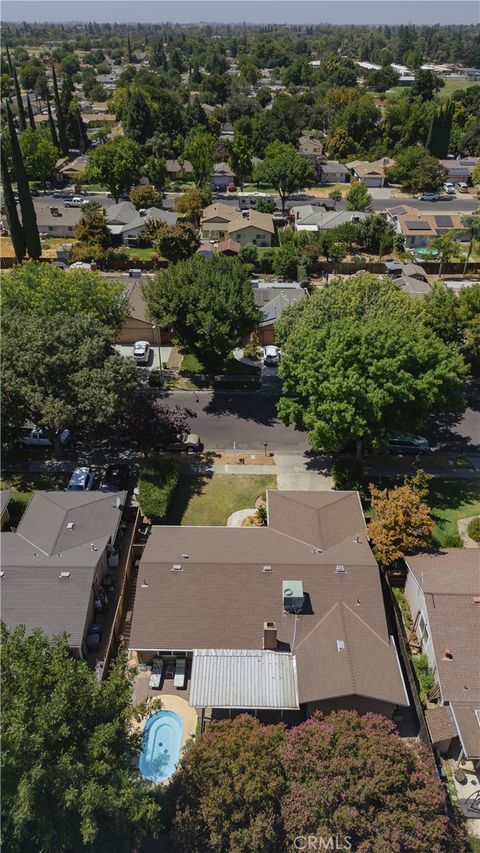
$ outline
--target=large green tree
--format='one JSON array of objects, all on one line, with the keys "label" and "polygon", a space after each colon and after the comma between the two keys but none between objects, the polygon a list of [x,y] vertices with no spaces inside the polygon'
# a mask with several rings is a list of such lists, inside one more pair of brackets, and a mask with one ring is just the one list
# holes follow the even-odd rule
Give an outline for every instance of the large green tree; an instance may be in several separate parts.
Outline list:
[{"label": "large green tree", "polygon": [[[59,313],[48,316],[15,313],[8,311],[2,315],[2,378],[4,391],[3,410],[3,434],[13,434],[23,425],[25,414],[34,422],[44,427],[54,442],[57,451],[55,432],[67,425],[79,428],[93,428],[111,421],[116,414],[128,407],[136,382],[136,366],[115,352],[111,343],[112,332],[94,317],[84,314]],[[15,409],[8,404],[14,400],[18,401]]]},{"label": "large green tree", "polygon": [[160,829],[160,810],[153,792],[138,783],[132,757],[139,749],[141,737],[131,725],[134,714],[132,706],[133,672],[125,667],[125,655],[120,654],[104,681],[97,681],[87,662],[72,658],[65,638],[50,639],[37,630],[29,637],[22,626],[10,632],[2,624],[1,670],[2,704],[2,843],[12,853],[42,853],[58,851],[96,851],[132,853],[147,834],[156,835]]},{"label": "large green tree", "polygon": [[188,134],[185,144],[184,151],[184,158],[191,162],[196,186],[202,187],[209,183],[212,175],[214,163],[214,152],[215,138],[209,133],[202,128],[197,127]]},{"label": "large green tree", "polygon": [[54,91],[54,97],[56,112],[56,116],[58,132],[58,138],[61,151],[64,156],[68,156],[69,152],[69,147],[65,117],[62,102],[59,91],[55,68],[54,64],[52,62],[52,79]]},{"label": "large green tree", "polygon": [[142,147],[132,139],[117,137],[117,138],[95,148],[89,155],[89,160],[85,173],[88,180],[107,186],[118,203],[121,194],[126,191],[133,185],[138,185],[142,172]]},{"label": "large green tree", "polygon": [[0,293],[0,306],[3,314],[25,314],[46,319],[56,314],[69,315],[72,319],[79,315],[88,315],[114,331],[119,329],[128,315],[128,311],[125,299],[125,286],[118,280],[101,277],[98,273],[85,270],[65,270],[55,265],[30,261],[12,269],[8,276],[4,276]]},{"label": "large green tree", "polygon": [[54,175],[56,163],[58,159],[58,151],[51,140],[50,132],[39,128],[35,130],[28,128],[20,135],[20,147],[26,171],[29,179],[33,181],[38,181],[42,183],[44,191],[46,188],[46,182]]},{"label": "large green tree", "polygon": [[289,196],[307,186],[314,183],[315,177],[313,168],[308,161],[300,156],[292,144],[277,142],[272,143],[266,148],[264,161],[255,168],[254,177],[256,181],[274,186],[280,197],[283,211],[285,211],[285,203]]},{"label": "large green tree", "polygon": [[13,119],[9,104],[7,101],[6,109],[10,142],[12,156],[13,168],[16,179],[22,220],[22,224],[26,247],[30,257],[37,260],[41,254],[41,246],[37,223],[36,214],[31,195],[27,175],[17,134],[14,126]]},{"label": "large green tree", "polygon": [[4,143],[1,139],[1,176],[3,187],[3,191],[5,210],[10,237],[17,261],[21,261],[25,258],[26,249],[24,231],[18,215],[17,207],[14,196],[8,168],[8,164],[4,149]]},{"label": "large green tree", "polygon": [[150,315],[155,322],[163,327],[172,327],[176,338],[181,346],[195,354],[211,376],[220,368],[228,355],[258,324],[260,316],[254,303],[250,280],[243,266],[238,260],[217,255],[208,260],[198,256],[170,267],[158,273],[155,279],[145,285],[144,291]]},{"label": "large green tree", "polygon": [[346,195],[346,208],[350,211],[364,211],[371,208],[372,198],[365,184],[359,180],[353,180],[351,186]]},{"label": "large green tree", "polygon": [[142,91],[135,87],[131,94],[124,122],[124,128],[125,136],[139,143],[143,144],[152,136],[154,129],[154,124],[152,112],[148,103]]},{"label": "large green tree", "polygon": [[75,228],[76,236],[80,243],[98,246],[105,248],[110,244],[110,234],[108,230],[105,210],[96,202],[91,202],[82,208],[82,216]]},{"label": "large green tree", "polygon": [[446,171],[436,158],[431,155],[426,148],[411,146],[399,152],[395,157],[395,164],[386,170],[386,178],[390,183],[401,184],[404,188],[413,192],[436,191],[446,179]]},{"label": "large green tree", "polygon": [[398,430],[413,431],[420,428],[426,416],[434,409],[459,411],[463,404],[461,389],[467,371],[457,347],[447,345],[422,322],[421,310],[411,298],[383,279],[363,274],[345,281],[335,280],[293,313],[293,323],[286,315],[280,335],[284,341],[281,368],[283,391],[278,410],[283,422],[307,430],[312,448],[337,452],[354,441],[360,456],[364,442],[379,448],[386,443],[390,435]]},{"label": "large green tree", "polygon": [[449,150],[450,140],[454,110],[454,102],[451,100],[446,100],[445,102],[436,107],[433,112],[428,136],[426,146],[432,155],[439,158],[447,158]]},{"label": "large green tree", "polygon": [[236,133],[233,138],[229,143],[228,147],[229,151],[228,161],[233,171],[239,186],[243,190],[244,181],[251,175],[252,169],[252,148],[247,136]]}]

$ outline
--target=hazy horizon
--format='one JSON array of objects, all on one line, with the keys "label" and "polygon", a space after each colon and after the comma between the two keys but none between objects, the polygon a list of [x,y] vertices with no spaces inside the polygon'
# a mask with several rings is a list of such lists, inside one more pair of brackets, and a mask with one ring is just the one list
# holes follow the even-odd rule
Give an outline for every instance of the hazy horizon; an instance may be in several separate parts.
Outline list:
[{"label": "hazy horizon", "polygon": [[409,24],[419,25],[478,24],[480,5],[476,0],[422,0],[418,3],[411,0],[338,0],[334,3],[314,0],[245,0],[240,4],[230,0],[207,2],[203,0],[183,0],[160,2],[153,0],[140,0],[134,3],[123,0],[102,0],[95,2],[88,0],[80,4],[75,0],[20,0],[16,2],[5,0],[2,5],[1,18],[6,23],[75,23],[82,24],[90,22],[104,23],[199,24],[255,24],[318,25],[323,24],[369,26]]}]

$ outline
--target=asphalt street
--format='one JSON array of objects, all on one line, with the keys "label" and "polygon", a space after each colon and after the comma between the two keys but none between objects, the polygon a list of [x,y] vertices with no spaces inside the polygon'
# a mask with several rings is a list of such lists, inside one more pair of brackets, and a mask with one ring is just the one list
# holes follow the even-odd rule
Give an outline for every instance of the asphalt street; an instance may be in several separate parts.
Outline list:
[{"label": "asphalt street", "polygon": [[[173,391],[168,394],[168,402],[187,407],[197,414],[191,429],[198,434],[206,449],[232,450],[234,441],[238,450],[265,451],[264,442],[268,443],[267,452],[273,451],[277,454],[302,453],[309,448],[305,433],[283,425],[276,416],[277,393],[268,393],[189,391]],[[469,406],[463,415],[432,418],[421,432],[430,442],[432,449],[445,453],[462,453],[474,455],[480,455],[480,395],[469,394]]]}]

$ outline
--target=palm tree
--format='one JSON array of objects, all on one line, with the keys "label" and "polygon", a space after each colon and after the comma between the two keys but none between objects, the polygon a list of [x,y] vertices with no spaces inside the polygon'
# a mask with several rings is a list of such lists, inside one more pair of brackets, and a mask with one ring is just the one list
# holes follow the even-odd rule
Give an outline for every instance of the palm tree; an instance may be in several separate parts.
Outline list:
[{"label": "palm tree", "polygon": [[461,251],[456,237],[457,231],[448,231],[431,241],[430,247],[438,250],[440,257],[439,277],[441,277],[444,264],[461,256]]},{"label": "palm tree", "polygon": [[473,247],[474,241],[480,241],[480,217],[476,216],[463,216],[462,222],[469,234],[469,242],[463,270],[463,275],[465,276]]}]

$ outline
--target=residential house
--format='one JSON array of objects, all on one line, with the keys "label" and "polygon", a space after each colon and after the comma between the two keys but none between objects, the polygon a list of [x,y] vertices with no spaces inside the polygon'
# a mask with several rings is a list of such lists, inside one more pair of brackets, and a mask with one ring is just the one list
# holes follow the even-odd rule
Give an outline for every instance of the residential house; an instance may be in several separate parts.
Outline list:
[{"label": "residential house", "polygon": [[[99,273],[100,277],[110,280],[114,277],[125,285],[125,298],[129,311],[129,315],[115,338],[115,344],[132,344],[136,341],[143,340],[155,345],[159,344],[159,334],[154,323],[150,320],[143,294],[143,285],[152,277],[147,274],[142,274],[140,270],[131,270],[129,275],[106,273]],[[168,328],[160,328],[160,340],[163,345],[170,344],[172,339],[172,330]]]},{"label": "residential house", "polygon": [[290,219],[296,231],[321,231],[333,229],[340,225],[353,223],[362,221],[367,217],[367,213],[356,211],[332,211],[328,212],[316,206],[308,205],[293,207],[290,210]]},{"label": "residential house", "polygon": [[462,221],[462,213],[448,211],[448,214],[436,213],[428,211],[422,211],[406,205],[400,205],[388,210],[387,214],[392,220],[398,233],[404,235],[406,248],[414,248],[426,246],[434,239],[447,232],[454,231],[458,239],[465,239],[465,231]]},{"label": "residential house", "polygon": [[211,177],[211,182],[214,189],[221,190],[226,190],[229,184],[234,183],[235,179],[234,173],[228,163],[224,162],[216,163]]},{"label": "residential house", "polygon": [[357,492],[268,491],[267,496],[268,526],[262,528],[153,526],[140,562],[129,644],[131,661],[150,664],[156,655],[171,665],[178,657],[185,659],[191,705],[216,717],[248,711],[274,721],[284,717],[299,720],[319,709],[353,708],[361,712],[374,711],[391,717],[398,708],[409,704],[395,643],[387,625],[379,570],[368,543],[365,521]]},{"label": "residential house", "polygon": [[220,134],[220,139],[233,139],[234,133],[234,129],[232,124],[227,122],[222,124]]},{"label": "residential house", "polygon": [[409,604],[414,630],[435,679],[435,685],[429,697],[431,703],[436,702],[438,706],[426,710],[425,716],[434,745],[440,753],[453,752],[460,758],[464,757],[480,767],[480,553],[478,549],[458,549],[452,548],[433,553],[426,553],[406,558],[408,573],[405,588],[405,595]]},{"label": "residential house", "polygon": [[275,344],[275,325],[283,310],[290,305],[305,298],[307,294],[305,290],[298,282],[282,281],[253,280],[252,285],[255,304],[261,310],[262,318],[258,330],[259,343],[263,346]]},{"label": "residential house", "polygon": [[431,292],[431,285],[429,284],[427,275],[424,269],[419,265],[411,262],[403,263],[397,260],[384,262],[388,274],[400,287],[403,290],[412,296],[423,298]]},{"label": "residential house", "polygon": [[68,179],[73,181],[77,181],[81,175],[82,175],[88,164],[88,157],[84,154],[82,154],[67,163],[59,169],[59,173]]},{"label": "residential house", "polygon": [[454,159],[443,159],[439,161],[446,170],[447,172],[446,180],[453,183],[464,182],[469,182],[473,170],[480,160],[478,157],[464,157],[466,158]]},{"label": "residential house", "polygon": [[324,143],[313,135],[307,135],[299,137],[298,148],[298,152],[303,155],[307,155],[322,156],[324,152]]},{"label": "residential house", "polygon": [[366,161],[355,160],[346,164],[352,175],[363,183],[367,187],[383,187],[385,182],[385,170],[394,165],[395,160],[385,157],[370,163]]},{"label": "residential house", "polygon": [[2,530],[9,525],[10,521],[9,509],[9,505],[12,495],[11,490],[6,489],[0,491],[0,529]]},{"label": "residential house", "polygon": [[122,243],[126,245],[135,245],[144,232],[146,222],[153,220],[160,222],[164,222],[168,225],[175,225],[177,221],[177,214],[173,212],[155,207],[137,210],[131,202],[122,202],[111,207],[107,213],[107,227],[112,236],[119,238]]},{"label": "residential house", "polygon": [[218,253],[230,256],[237,256],[239,253],[241,248],[240,243],[230,239],[228,239],[219,243],[218,244],[217,249]]},{"label": "residential house", "polygon": [[[54,206],[39,204],[35,208],[39,233],[48,237],[67,238],[71,239],[75,237],[75,229],[77,225],[82,217],[82,210],[78,208],[68,208],[63,205],[54,205]],[[19,214],[21,217],[21,212],[19,208]]]},{"label": "residential house", "polygon": [[239,210],[225,203],[215,203],[204,209],[200,225],[202,238],[214,242],[220,242],[230,239],[241,244],[251,243],[258,246],[270,246],[274,228],[272,215],[261,213],[255,210]]},{"label": "residential house", "polygon": [[50,491],[37,491],[33,495],[15,532],[3,532],[0,536],[2,556],[1,588],[3,620],[10,630],[21,623],[30,634],[37,627],[50,637],[66,631],[72,653],[78,657],[86,656],[85,637],[91,624],[95,619],[95,602],[99,588],[109,568],[118,564],[117,539],[127,492],[108,494],[102,492]]},{"label": "residential house", "polygon": [[316,164],[318,179],[320,184],[327,184],[348,183],[350,179],[350,173],[344,164],[334,160],[323,160]]},{"label": "residential house", "polygon": [[171,180],[190,180],[193,174],[193,166],[189,160],[185,160],[181,162],[176,159],[168,159],[166,162],[166,170],[168,175]]}]

